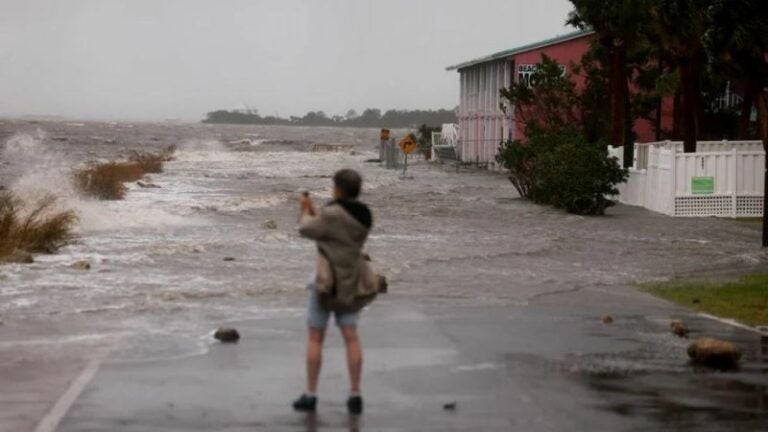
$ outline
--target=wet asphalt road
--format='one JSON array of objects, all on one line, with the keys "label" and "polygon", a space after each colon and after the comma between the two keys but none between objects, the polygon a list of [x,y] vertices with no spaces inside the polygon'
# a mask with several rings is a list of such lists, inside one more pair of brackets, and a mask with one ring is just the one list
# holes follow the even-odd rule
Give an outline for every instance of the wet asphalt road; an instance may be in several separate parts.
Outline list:
[{"label": "wet asphalt road", "polygon": [[[61,424],[60,432],[219,431],[577,431],[768,431],[768,364],[761,362],[759,339],[755,334],[685,312],[638,293],[615,295],[595,292],[605,301],[577,308],[544,303],[525,306],[417,306],[394,295],[379,302],[366,312],[360,328],[366,356],[364,378],[365,414],[358,419],[345,414],[346,374],[341,340],[334,328],[326,347],[317,415],[292,413],[288,403],[303,390],[303,317],[297,316],[234,323],[244,337],[237,345],[214,344],[208,354],[181,359],[124,363],[116,355],[106,361]],[[687,364],[685,341],[668,334],[668,317],[684,317],[693,329],[692,337],[707,335],[733,339],[747,350],[747,360],[740,372],[730,374],[697,370]],[[607,308],[624,305],[612,325],[604,325],[600,318]],[[443,405],[456,402],[456,411],[446,411]]]}]

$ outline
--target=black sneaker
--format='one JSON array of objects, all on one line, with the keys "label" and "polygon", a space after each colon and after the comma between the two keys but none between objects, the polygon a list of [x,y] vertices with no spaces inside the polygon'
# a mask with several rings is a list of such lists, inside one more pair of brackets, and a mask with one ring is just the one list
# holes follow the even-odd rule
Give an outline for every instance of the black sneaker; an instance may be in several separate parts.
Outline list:
[{"label": "black sneaker", "polygon": [[313,412],[316,410],[317,400],[317,396],[309,396],[303,393],[300,398],[299,398],[293,402],[293,409],[297,411],[306,412]]},{"label": "black sneaker", "polygon": [[361,396],[350,396],[347,401],[348,412],[353,415],[360,415],[363,411],[363,400]]}]

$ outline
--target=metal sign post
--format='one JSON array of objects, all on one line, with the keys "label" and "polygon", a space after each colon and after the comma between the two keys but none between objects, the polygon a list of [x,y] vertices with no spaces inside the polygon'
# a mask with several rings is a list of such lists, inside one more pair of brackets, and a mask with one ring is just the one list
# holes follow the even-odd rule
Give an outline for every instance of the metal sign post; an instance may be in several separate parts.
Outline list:
[{"label": "metal sign post", "polygon": [[408,155],[414,151],[417,147],[415,136],[413,134],[409,134],[401,140],[398,145],[400,149],[405,155],[403,175],[405,175],[407,169],[408,159]]},{"label": "metal sign post", "polygon": [[386,157],[387,159],[387,145],[390,139],[390,130],[388,129],[382,128],[380,132],[379,158],[380,165],[387,165]]}]

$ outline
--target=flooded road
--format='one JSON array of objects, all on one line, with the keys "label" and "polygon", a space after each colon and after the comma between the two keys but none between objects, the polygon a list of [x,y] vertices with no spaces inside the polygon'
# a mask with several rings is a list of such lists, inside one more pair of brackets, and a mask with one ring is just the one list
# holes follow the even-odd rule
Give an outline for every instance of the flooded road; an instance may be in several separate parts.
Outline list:
[{"label": "flooded road", "polygon": [[[729,424],[756,431],[766,415],[766,377],[757,336],[693,316],[639,292],[631,284],[682,275],[733,273],[768,267],[768,254],[759,248],[759,226],[714,219],[673,219],[624,205],[611,209],[607,218],[588,218],[569,215],[517,199],[509,182],[499,174],[415,162],[406,177],[365,161],[373,157],[378,131],[353,129],[0,121],[0,183],[26,197],[51,192],[79,213],[78,241],[54,255],[38,257],[36,264],[0,266],[0,383],[33,399],[65,389],[69,379],[100,347],[111,346],[110,362],[132,369],[157,362],[193,362],[215,354],[209,332],[221,323],[256,322],[266,338],[300,338],[306,280],[313,267],[313,245],[296,236],[296,197],[307,189],[318,201],[330,198],[330,174],[342,167],[358,168],[365,178],[363,199],[374,209],[374,228],[368,248],[377,268],[391,280],[392,293],[372,307],[389,326],[386,311],[409,311],[434,325],[446,342],[439,349],[454,349],[463,355],[474,352],[498,374],[513,377],[498,394],[529,393],[534,404],[552,399],[557,407],[567,406],[587,394],[592,402],[578,418],[604,413],[616,430],[648,430],[649,425],[671,425],[668,430],[721,430]],[[162,187],[148,190],[132,185],[124,201],[100,202],[80,198],[69,184],[72,169],[88,160],[117,158],[135,150],[157,150],[176,145],[176,159],[151,179]],[[742,372],[733,376],[699,375],[685,363],[685,342],[667,335],[667,322],[673,315],[695,320],[700,334],[722,334],[742,341],[750,359]],[[341,153],[311,153],[313,144],[350,144],[355,150]],[[557,421],[527,424],[531,430],[559,430],[568,424],[566,415]],[[48,403],[34,405],[15,425],[27,425]],[[413,376],[419,369],[393,361],[392,368]],[[83,272],[69,267],[78,260],[89,260],[93,269]],[[604,313],[616,316],[616,326],[606,327],[599,322]],[[417,390],[406,386],[391,394],[392,401]],[[454,309],[462,319],[444,318],[443,308]],[[0,400],[22,405],[9,391]],[[487,430],[503,430],[511,423],[503,421]],[[265,221],[275,221],[277,229],[265,227]],[[447,363],[446,370],[467,365]],[[377,424],[387,426],[386,415]],[[39,373],[18,374],[18,369]]]}]

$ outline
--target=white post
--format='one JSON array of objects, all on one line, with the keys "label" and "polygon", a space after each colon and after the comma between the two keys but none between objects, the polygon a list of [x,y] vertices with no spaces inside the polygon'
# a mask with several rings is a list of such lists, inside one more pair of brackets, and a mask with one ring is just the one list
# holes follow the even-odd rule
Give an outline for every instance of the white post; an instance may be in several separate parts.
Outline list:
[{"label": "white post", "polygon": [[[671,152],[671,159],[670,174],[671,178],[670,183],[672,188],[670,196],[671,196],[670,200],[669,205],[670,212],[668,214],[672,216],[676,216],[676,200],[677,190],[676,183],[677,179],[676,175],[677,159],[677,146],[675,145],[670,146]],[[667,140],[667,145],[669,145],[669,140]]]},{"label": "white post", "polygon": [[730,165],[730,178],[732,190],[732,197],[731,202],[732,210],[731,214],[734,219],[738,216],[737,212],[737,208],[738,178],[737,172],[738,164],[738,151],[734,145],[731,152],[732,163]]}]

